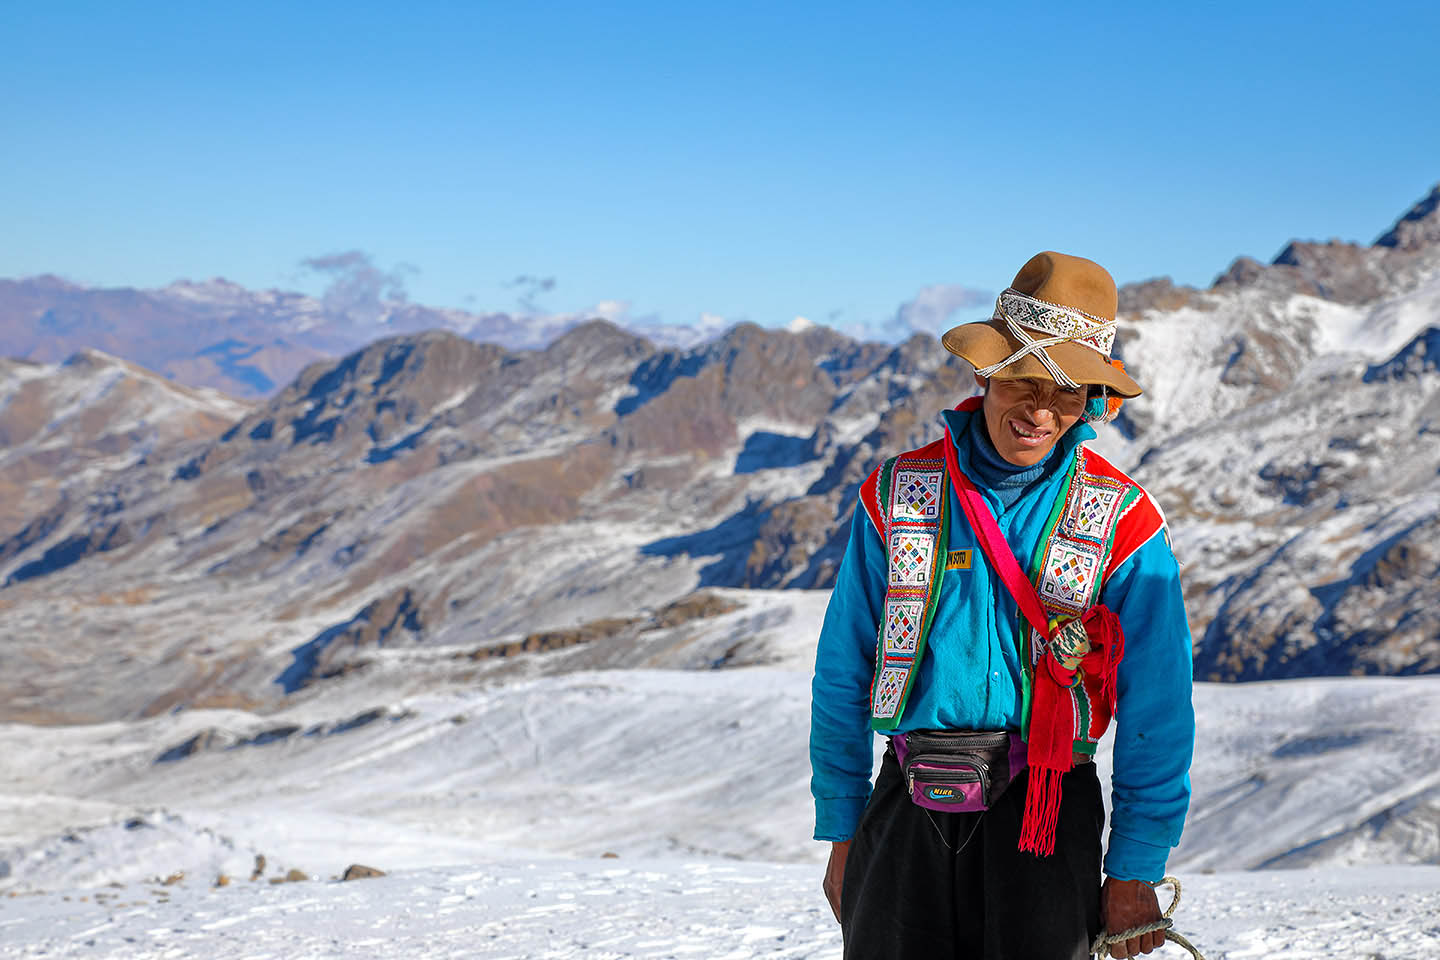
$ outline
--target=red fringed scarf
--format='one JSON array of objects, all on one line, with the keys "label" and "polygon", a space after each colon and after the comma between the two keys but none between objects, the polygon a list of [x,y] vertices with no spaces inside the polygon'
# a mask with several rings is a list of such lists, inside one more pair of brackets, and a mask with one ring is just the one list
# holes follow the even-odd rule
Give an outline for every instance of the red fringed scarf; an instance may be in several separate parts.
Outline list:
[{"label": "red fringed scarf", "polygon": [[1102,677],[1101,696],[1112,714],[1115,702],[1118,666],[1124,651],[1124,637],[1117,615],[1106,606],[1098,605],[1087,610],[1080,618],[1092,646],[1077,670],[1066,671],[1057,661],[1049,645],[1035,667],[1027,748],[1030,771],[1019,848],[1043,857],[1053,853],[1061,799],[1062,776],[1073,766],[1073,744],[1077,735],[1075,709],[1068,689],[1080,682],[1079,671]]}]

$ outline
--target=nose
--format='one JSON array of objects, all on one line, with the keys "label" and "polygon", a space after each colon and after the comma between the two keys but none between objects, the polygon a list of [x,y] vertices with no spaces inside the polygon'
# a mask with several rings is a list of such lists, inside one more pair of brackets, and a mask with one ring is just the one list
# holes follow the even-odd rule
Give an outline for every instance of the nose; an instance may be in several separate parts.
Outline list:
[{"label": "nose", "polygon": [[1037,426],[1053,421],[1057,421],[1065,398],[1059,386],[1052,387],[1037,384],[1030,397],[1030,412]]}]

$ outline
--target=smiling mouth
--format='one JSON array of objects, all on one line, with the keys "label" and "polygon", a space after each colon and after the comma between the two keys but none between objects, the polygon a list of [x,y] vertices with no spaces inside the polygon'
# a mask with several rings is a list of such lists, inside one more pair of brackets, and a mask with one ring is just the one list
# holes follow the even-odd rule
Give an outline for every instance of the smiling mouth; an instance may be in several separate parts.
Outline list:
[{"label": "smiling mouth", "polygon": [[1013,437],[1023,446],[1039,446],[1048,440],[1051,431],[1032,427],[1012,418],[1009,422]]}]

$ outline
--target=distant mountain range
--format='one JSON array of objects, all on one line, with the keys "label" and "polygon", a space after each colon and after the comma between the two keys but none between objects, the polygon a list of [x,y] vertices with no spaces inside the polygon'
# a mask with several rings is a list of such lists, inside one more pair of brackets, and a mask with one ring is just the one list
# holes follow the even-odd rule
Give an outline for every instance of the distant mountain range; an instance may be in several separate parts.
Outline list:
[{"label": "distant mountain range", "polygon": [[[208,293],[89,291],[44,279],[0,283],[0,317],[26,360],[0,364],[0,720],[40,722],[139,716],[195,705],[263,708],[389,659],[410,658],[416,678],[460,678],[664,661],[655,626],[705,616],[704,587],[827,587],[834,578],[859,482],[883,456],[935,438],[937,411],[973,392],[970,367],[923,334],[896,345],[858,342],[820,326],[793,333],[740,324],[709,342],[669,348],[600,320],[578,324],[536,350],[474,342],[416,306],[412,322],[444,328],[386,337],[338,357],[322,356],[344,340],[304,298],[215,285]],[[1146,391],[1097,444],[1144,482],[1168,512],[1184,572],[1199,677],[1220,679],[1440,670],[1440,187],[1372,245],[1292,243],[1271,265],[1240,259],[1207,291],[1152,281],[1123,288],[1120,352]],[[250,382],[249,401],[180,383]],[[740,642],[714,654],[718,666],[751,656]]]},{"label": "distant mountain range", "polygon": [[[179,281],[161,289],[95,288],[76,285],[51,275],[0,281],[0,355],[53,364],[84,348],[104,351],[189,386],[214,388],[240,398],[269,396],[314,361],[345,354],[383,337],[443,329],[468,339],[522,349],[543,347],[562,333],[592,318],[587,315],[520,315],[433,308],[406,302],[375,300],[353,310],[299,293],[274,290],[253,291],[218,277],[202,283]],[[668,345],[691,345],[723,332],[711,326],[652,323],[635,329],[656,342]]]}]

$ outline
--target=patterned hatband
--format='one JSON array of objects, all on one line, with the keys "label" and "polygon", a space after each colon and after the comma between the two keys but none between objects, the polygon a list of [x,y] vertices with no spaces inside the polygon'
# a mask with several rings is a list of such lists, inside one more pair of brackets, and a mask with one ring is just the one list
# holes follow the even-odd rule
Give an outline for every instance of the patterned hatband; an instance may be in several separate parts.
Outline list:
[{"label": "patterned hatband", "polygon": [[[1033,354],[1045,368],[1055,382],[1065,387],[1079,388],[1080,384],[1068,375],[1049,354],[1046,348],[1068,342],[1081,343],[1108,359],[1115,335],[1116,321],[1104,319],[1072,308],[1035,299],[1009,287],[997,298],[995,318],[1004,320],[1008,333],[1022,345],[1005,359],[975,371],[978,376],[990,377],[1003,368]],[[1033,330],[1048,335],[1039,339],[1033,339],[1026,330]]]},{"label": "patterned hatband", "polygon": [[1116,322],[1072,308],[1036,299],[1009,288],[1002,292],[997,300],[994,316],[1069,342],[1082,343],[1109,358],[1115,337]]}]

